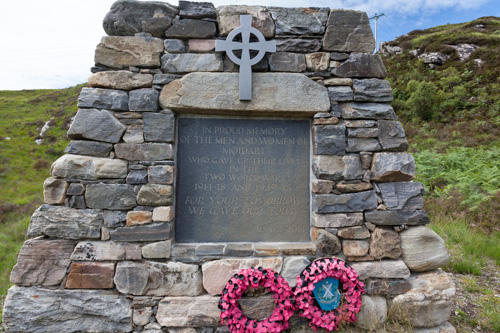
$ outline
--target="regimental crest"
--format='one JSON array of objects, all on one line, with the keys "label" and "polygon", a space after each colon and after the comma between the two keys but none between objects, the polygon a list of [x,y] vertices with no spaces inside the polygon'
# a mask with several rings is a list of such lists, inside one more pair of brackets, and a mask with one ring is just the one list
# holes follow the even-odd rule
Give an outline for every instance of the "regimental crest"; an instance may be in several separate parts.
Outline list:
[{"label": "regimental crest", "polygon": [[339,280],[332,278],[327,278],[323,280],[316,283],[313,292],[319,305],[323,311],[327,311],[336,309],[339,305],[340,301],[340,293],[338,288],[339,284]]},{"label": "regimental crest", "polygon": [[[252,71],[251,67],[259,62],[264,56],[266,52],[276,52],[276,41],[266,41],[262,33],[251,26],[252,20],[252,15],[240,15],[240,26],[229,33],[226,40],[216,40],[216,51],[225,51],[230,59],[240,67],[239,72],[239,100],[252,100]],[[250,50],[255,50],[259,52],[255,57],[251,58]],[[236,57],[234,50],[241,50],[241,58]],[[252,34],[258,39],[258,42],[250,42]],[[241,42],[236,40],[237,35],[241,35]]]}]

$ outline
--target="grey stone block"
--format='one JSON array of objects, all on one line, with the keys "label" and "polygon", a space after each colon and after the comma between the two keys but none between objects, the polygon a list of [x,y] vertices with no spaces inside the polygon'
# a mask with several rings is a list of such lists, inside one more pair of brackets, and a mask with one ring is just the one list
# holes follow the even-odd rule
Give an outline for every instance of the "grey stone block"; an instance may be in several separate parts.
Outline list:
[{"label": "grey stone block", "polygon": [[77,107],[82,108],[100,108],[114,110],[128,110],[128,96],[127,91],[96,88],[91,88],[83,87],[78,99]]},{"label": "grey stone block", "polygon": [[345,133],[346,129],[344,124],[340,124],[338,125],[332,125],[314,126],[314,154],[321,155],[341,155],[345,154],[346,144]]},{"label": "grey stone block", "polygon": [[408,182],[392,182],[390,183],[379,183],[378,186],[381,192],[380,194],[384,204],[388,210],[409,210],[411,211],[423,209],[423,196],[425,192],[424,186],[420,183]]},{"label": "grey stone block", "polygon": [[194,53],[172,54],[166,53],[161,58],[161,68],[164,73],[179,73],[202,72],[219,72],[223,71],[223,59],[221,54],[200,54]]},{"label": "grey stone block", "polygon": [[134,208],[137,205],[133,188],[131,185],[119,184],[92,184],[87,186],[85,197],[86,203],[89,208],[114,210],[126,210]]},{"label": "grey stone block", "polygon": [[371,169],[371,180],[377,182],[387,182],[410,181],[415,177],[416,170],[415,161],[412,155],[407,153],[382,153],[374,154]]},{"label": "grey stone block", "polygon": [[216,8],[217,15],[217,19],[221,36],[226,36],[236,28],[240,26],[240,15],[252,15],[252,26],[261,32],[266,38],[270,38],[274,37],[275,31],[275,24],[267,8],[260,6],[234,5],[228,6],[220,6]]},{"label": "grey stone block", "polygon": [[318,250],[322,255],[326,255],[328,256],[336,254],[340,252],[342,247],[339,238],[335,235],[327,231],[322,229],[318,229],[316,237],[314,241]]},{"label": "grey stone block", "polygon": [[70,208],[81,209],[85,209],[86,207],[85,199],[84,196],[72,196],[69,200],[68,205]]},{"label": "grey stone block", "polygon": [[323,42],[323,49],[326,51],[353,52],[372,53],[376,46],[373,34],[371,30],[367,13],[359,11],[335,9],[337,10],[332,10],[328,19],[326,31]]},{"label": "grey stone block", "polygon": [[146,141],[165,142],[174,142],[175,118],[173,112],[166,112],[164,113],[146,113],[143,115],[144,131],[144,137]]},{"label": "grey stone block", "polygon": [[158,100],[159,92],[154,89],[149,89],[139,89],[130,91],[129,98],[129,107],[130,111],[158,111]]},{"label": "grey stone block", "polygon": [[126,180],[127,184],[138,185],[142,184],[146,184],[148,181],[148,174],[146,170],[131,170],[127,176]]},{"label": "grey stone block", "polygon": [[380,55],[375,55],[364,53],[351,53],[348,59],[343,63],[339,66],[332,70],[332,74],[339,77],[354,78],[377,78],[382,79],[386,77],[387,73],[386,69]]},{"label": "grey stone block", "polygon": [[337,195],[333,194],[329,194],[313,195],[313,208],[316,213],[343,213],[358,212],[375,209],[378,205],[376,196],[374,190],[369,191]]},{"label": "grey stone block", "polygon": [[116,157],[131,161],[150,161],[171,160],[173,157],[173,150],[171,144],[161,143],[144,143],[140,144],[128,143],[123,143],[114,145]]},{"label": "grey stone block", "polygon": [[177,22],[174,22],[172,26],[165,31],[165,36],[168,38],[193,39],[200,38],[198,39],[210,38],[214,38],[216,31],[216,27],[215,23],[206,21],[190,19],[182,19]]},{"label": "grey stone block", "polygon": [[391,102],[393,99],[392,89],[389,82],[390,81],[378,79],[353,79],[354,100],[358,102]]},{"label": "grey stone block", "polygon": [[390,151],[405,151],[408,149],[409,145],[406,138],[405,132],[400,122],[396,121],[390,121],[380,120],[378,123],[378,127],[380,132],[379,136],[379,140],[383,150]]},{"label": "grey stone block", "polygon": [[359,127],[361,128],[348,128],[348,135],[346,135],[350,138],[376,138],[379,136],[379,132],[378,128],[365,128]]},{"label": "grey stone block", "polygon": [[152,184],[147,184],[149,185],[142,186],[137,195],[137,201],[140,205],[149,206],[167,206],[172,204],[173,200],[173,190],[172,186],[168,185]]},{"label": "grey stone block", "polygon": [[397,119],[396,115],[393,109],[389,104],[375,103],[343,103],[339,105],[343,119],[354,119],[389,120],[393,120]]},{"label": "grey stone block", "polygon": [[64,152],[69,154],[86,155],[100,157],[108,157],[113,147],[113,145],[109,143],[91,141],[81,140],[71,140]]},{"label": "grey stone block", "polygon": [[277,52],[269,55],[269,67],[271,71],[278,72],[304,72],[306,69],[306,63],[304,54],[285,52]]},{"label": "grey stone block", "polygon": [[390,210],[383,211],[375,210],[365,212],[365,217],[366,221],[378,225],[413,225],[428,224],[430,221],[425,211],[424,210],[408,211],[388,211]]},{"label": "grey stone block", "polygon": [[127,213],[123,211],[103,210],[103,215],[104,225],[107,227],[114,228],[122,226],[125,224],[126,218]]},{"label": "grey stone block", "polygon": [[154,184],[172,184],[173,182],[173,173],[174,167],[172,166],[150,166],[147,171],[148,175],[148,179],[149,183]]},{"label": "grey stone block", "polygon": [[167,84],[174,80],[178,78],[178,76],[173,74],[156,74],[154,75],[153,84],[158,85],[162,85]]},{"label": "grey stone block", "polygon": [[322,44],[321,40],[317,39],[307,39],[290,38],[286,39],[276,39],[276,46],[277,52],[316,52],[320,50]]},{"label": "grey stone block", "polygon": [[111,112],[105,110],[89,109],[80,109],[77,113],[67,133],[68,138],[77,140],[81,139],[85,139],[115,143],[119,142],[127,127],[121,123]]},{"label": "grey stone block", "polygon": [[83,184],[77,183],[71,183],[68,188],[66,192],[67,195],[83,195],[85,191],[85,187]]},{"label": "grey stone block", "polygon": [[193,18],[197,19],[204,18],[216,18],[216,13],[215,8],[213,3],[207,2],[201,2],[187,1],[179,0],[179,14],[181,18]]},{"label": "grey stone block", "polygon": [[112,241],[139,242],[161,241],[171,239],[171,227],[169,223],[160,223],[158,224],[150,224],[137,226],[125,227],[120,227],[114,230],[110,231],[110,237]]},{"label": "grey stone block", "polygon": [[301,8],[267,7],[276,25],[276,35],[305,35],[322,34],[325,32],[325,28],[329,12],[329,8],[319,8],[317,7]]},{"label": "grey stone block", "polygon": [[108,36],[102,38],[101,42],[97,46],[94,59],[96,64],[100,64],[109,67],[119,69],[128,69],[131,67],[138,66],[141,68],[155,68],[160,66],[160,56],[164,51],[163,40],[159,38],[145,37],[138,37],[126,36],[122,37],[114,36]]},{"label": "grey stone block", "polygon": [[354,93],[350,86],[329,86],[328,89],[329,97],[332,102],[344,102],[353,101],[354,99]]},{"label": "grey stone block", "polygon": [[346,151],[349,152],[371,152],[380,151],[381,147],[379,143],[376,139],[372,139],[368,138],[369,139],[359,138],[348,138],[347,141],[347,146]]}]

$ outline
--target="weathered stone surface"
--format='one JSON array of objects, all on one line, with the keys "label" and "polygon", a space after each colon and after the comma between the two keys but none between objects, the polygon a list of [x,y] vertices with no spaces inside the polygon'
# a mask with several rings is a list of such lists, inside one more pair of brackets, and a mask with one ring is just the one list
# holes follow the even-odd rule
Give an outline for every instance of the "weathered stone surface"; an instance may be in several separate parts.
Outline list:
[{"label": "weathered stone surface", "polygon": [[378,141],[379,140],[368,138],[367,139],[361,138],[348,138],[347,140],[347,144],[346,151],[349,152],[371,152],[380,151],[381,147]]},{"label": "weathered stone surface", "polygon": [[94,156],[99,157],[108,157],[113,147],[113,145],[109,143],[91,141],[79,140],[71,140],[64,152],[69,154],[86,155]]},{"label": "weathered stone surface", "polygon": [[355,269],[359,276],[360,280],[365,280],[371,278],[396,279],[405,279],[410,277],[410,272],[408,268],[401,259],[396,260],[384,260],[373,262],[366,262],[352,263],[351,266]]},{"label": "weathered stone surface", "polygon": [[189,53],[175,54],[165,53],[161,59],[161,67],[164,72],[173,73],[205,72],[219,72],[223,71],[223,60],[221,54],[205,54]]},{"label": "weathered stone surface", "polygon": [[313,120],[313,125],[334,125],[339,123],[339,119],[336,117],[332,117],[328,118],[318,118]]},{"label": "weathered stone surface", "polygon": [[122,293],[136,295],[169,296],[195,296],[199,295],[203,292],[202,281],[202,275],[200,269],[197,265],[192,265],[175,262],[162,263],[145,261],[141,262],[124,261],[117,263],[115,278],[116,288]]},{"label": "weathered stone surface", "polygon": [[388,309],[387,304],[385,297],[379,296],[372,296],[362,295],[362,305],[360,311],[356,316],[356,321],[355,325],[363,329],[371,330],[375,330],[377,329],[386,322]]},{"label": "weathered stone surface", "polygon": [[344,124],[339,124],[337,125],[331,125],[315,126],[313,127],[314,137],[314,154],[319,155],[345,155],[346,144],[345,135],[346,129]]},{"label": "weathered stone surface", "polygon": [[306,69],[306,59],[304,54],[297,53],[283,52],[277,52],[269,55],[269,67],[271,71],[276,72],[304,72]]},{"label": "weathered stone surface", "polygon": [[86,241],[78,243],[71,256],[71,260],[84,261],[100,261],[131,260],[141,260],[141,249],[139,245],[134,244],[120,243],[97,241]]},{"label": "weathered stone surface", "polygon": [[217,7],[217,19],[221,36],[227,36],[231,31],[240,26],[240,15],[252,15],[252,26],[258,30],[267,38],[274,37],[275,31],[275,24],[267,8],[260,6],[233,5],[229,6],[221,6]]},{"label": "weathered stone surface", "polygon": [[386,258],[395,259],[401,257],[401,244],[400,235],[396,232],[390,229],[381,228],[377,228],[371,233],[370,248],[370,254],[373,258],[378,259]]},{"label": "weathered stone surface", "polygon": [[149,206],[167,206],[172,204],[173,189],[171,185],[150,184],[142,186],[137,195],[137,201],[140,205]]},{"label": "weathered stone surface", "polygon": [[215,49],[215,40],[213,39],[190,39],[188,43],[190,53],[191,52],[213,52]]},{"label": "weathered stone surface", "polygon": [[152,224],[137,226],[128,227],[124,227],[118,228],[110,232],[110,239],[113,241],[124,241],[128,242],[151,241],[160,241],[169,239],[171,236],[171,228],[169,223],[160,223],[158,224]]},{"label": "weathered stone surface", "polygon": [[342,102],[344,102],[353,101],[354,97],[354,94],[350,86],[329,86],[328,89],[329,96],[331,101]]},{"label": "weathered stone surface", "polygon": [[136,206],[135,194],[133,188],[133,186],[124,184],[92,184],[87,186],[85,197],[86,203],[89,208],[99,209],[120,210],[127,210]]},{"label": "weathered stone surface", "polygon": [[166,52],[171,53],[185,53],[187,50],[186,42],[180,39],[165,39],[164,42],[164,47]]},{"label": "weathered stone surface", "polygon": [[347,128],[369,128],[376,127],[378,123],[377,121],[373,120],[346,120],[345,123]]},{"label": "weathered stone surface", "polygon": [[218,327],[220,324],[220,311],[218,308],[218,304],[220,297],[215,297],[206,295],[199,297],[165,297],[159,304],[156,319],[160,325],[170,327]]},{"label": "weathered stone surface", "polygon": [[342,247],[343,253],[345,256],[349,256],[360,257],[367,255],[367,254],[369,250],[370,246],[369,242],[361,240],[345,240],[343,241],[342,242]]},{"label": "weathered stone surface", "polygon": [[198,19],[203,18],[216,18],[216,13],[215,8],[213,3],[207,2],[199,2],[185,1],[179,0],[179,14],[181,18],[194,18]]},{"label": "weathered stone surface", "polygon": [[83,108],[103,108],[113,110],[128,110],[128,96],[127,92],[121,90],[117,90],[96,88],[91,88],[83,87],[78,98],[78,102],[77,106]]},{"label": "weathered stone surface", "polygon": [[170,166],[166,165],[168,166],[152,166],[148,168],[148,177],[149,183],[154,184],[165,184],[169,185],[173,183],[173,172],[174,166]]},{"label": "weathered stone surface", "polygon": [[147,88],[152,86],[153,82],[153,76],[150,74],[145,74],[135,73],[128,71],[106,71],[102,72],[98,72],[93,74],[89,77],[88,82],[89,86],[95,88],[106,88],[110,89],[127,90],[125,91],[141,88]]},{"label": "weathered stone surface", "polygon": [[165,113],[146,113],[143,115],[144,129],[144,136],[146,141],[165,142],[173,142],[174,140],[175,118],[173,112],[167,112]]},{"label": "weathered stone surface", "polygon": [[338,195],[332,194],[321,194],[313,196],[313,203],[314,211],[318,213],[345,213],[356,212],[375,209],[377,206],[377,200],[374,190],[370,191]]},{"label": "weathered stone surface", "polygon": [[137,33],[149,33],[155,37],[162,38],[165,30],[172,24],[172,21],[177,13],[177,9],[169,4],[164,2],[157,2],[149,1],[143,2],[127,0],[122,0],[114,3],[109,11],[103,21],[103,27],[107,34],[111,36],[133,36]]},{"label": "weathered stone surface", "polygon": [[383,62],[379,54],[374,55],[366,53],[351,53],[348,59],[343,63],[339,66],[335,68],[332,72],[335,76],[353,78],[377,78],[382,79],[386,77],[387,73],[386,69]]},{"label": "weathered stone surface", "polygon": [[368,295],[381,295],[394,296],[403,294],[407,292],[411,289],[411,276],[410,279],[404,280],[398,279],[400,280],[375,279],[371,279],[365,282],[365,289]]},{"label": "weathered stone surface", "polygon": [[374,154],[371,169],[371,180],[377,182],[388,182],[411,181],[415,176],[416,169],[415,168],[415,161],[412,155],[407,153],[387,153],[378,153]]},{"label": "weathered stone surface", "polygon": [[170,160],[173,158],[173,150],[171,144],[161,143],[144,143],[142,144],[124,143],[114,145],[116,155],[118,158],[122,158],[126,160],[133,161],[147,161]]},{"label": "weathered stone surface", "polygon": [[381,145],[383,150],[390,151],[405,151],[408,149],[409,145],[406,139],[405,132],[400,122],[394,121],[379,120],[378,124],[379,132],[379,141]]},{"label": "weathered stone surface", "polygon": [[400,233],[401,239],[402,258],[405,263],[411,270],[416,272],[429,271],[443,266],[448,262],[449,256],[445,246],[444,242],[440,236],[432,230],[424,226],[418,226],[409,228]]},{"label": "weathered stone surface", "polygon": [[437,326],[445,322],[449,319],[452,309],[452,298],[455,294],[455,287],[453,282],[446,272],[439,270],[437,271],[416,275],[414,280],[411,281],[412,286],[411,290],[402,295],[396,296],[392,301],[389,310],[389,316],[398,320],[405,320],[415,327],[432,327]]},{"label": "weathered stone surface", "polygon": [[126,181],[127,184],[138,185],[145,184],[148,182],[147,175],[147,170],[131,170],[127,176]]},{"label": "weathered stone surface", "polygon": [[114,273],[114,263],[96,263],[93,262],[89,263],[72,263],[65,286],[66,289],[110,289],[114,287],[113,279]]},{"label": "weathered stone surface", "polygon": [[10,289],[6,299],[3,314],[3,323],[7,332],[120,332],[132,332],[132,313],[129,300],[124,297],[108,291],[97,291],[93,290],[76,292],[72,290],[51,290],[34,287],[21,287],[15,286]]},{"label": "weathered stone surface", "polygon": [[311,263],[305,256],[300,256],[298,257],[288,257],[284,259],[283,266],[282,270],[280,275],[285,279],[292,288],[296,286],[297,278],[305,267]]},{"label": "weathered stone surface", "polygon": [[390,102],[393,100],[392,89],[389,82],[390,81],[373,78],[375,79],[353,79],[354,100],[357,102]]},{"label": "weathered stone surface", "polygon": [[317,7],[303,8],[267,7],[276,25],[276,35],[306,35],[323,34],[325,31],[325,26],[328,18],[329,8],[319,8]]},{"label": "weathered stone surface", "polygon": [[212,261],[202,264],[203,278],[203,285],[206,291],[211,295],[220,295],[227,282],[234,274],[239,272],[242,269],[252,267],[262,267],[271,269],[277,272],[281,271],[283,260],[282,258],[264,258],[260,259],[254,258],[256,259],[228,259]]},{"label": "weathered stone surface", "polygon": [[341,113],[343,118],[348,119],[384,119],[393,120],[397,118],[392,107],[388,104],[376,103],[341,103],[340,106]]},{"label": "weathered stone surface", "polygon": [[339,253],[341,250],[341,244],[339,238],[335,235],[323,229],[313,229],[313,240],[319,252],[324,255],[331,255]]},{"label": "weathered stone surface", "polygon": [[239,111],[244,111],[245,115],[251,112],[261,112],[282,114],[286,112],[293,114],[322,112],[330,110],[330,102],[326,88],[301,74],[295,73],[253,73],[253,97],[251,102],[243,102],[239,100],[239,90],[238,86],[239,74],[226,73],[222,74],[212,73],[190,73],[179,80],[175,80],[164,87],[160,96],[160,105],[164,108],[170,108],[175,110],[204,111],[220,110],[231,111],[232,115]]},{"label": "weathered stone surface", "polygon": [[67,195],[73,195],[78,196],[83,195],[85,191],[85,187],[83,184],[77,183],[71,183],[66,192]]},{"label": "weathered stone surface", "polygon": [[454,326],[448,322],[446,322],[436,327],[428,328],[417,328],[413,331],[416,333],[456,333],[456,330]]},{"label": "weathered stone surface", "polygon": [[331,78],[323,81],[326,86],[352,86],[353,83],[351,78]]},{"label": "weathered stone surface", "polygon": [[349,227],[363,224],[363,213],[330,214],[320,214],[312,213],[312,225],[316,227],[325,228],[334,228]]},{"label": "weathered stone surface", "polygon": [[340,192],[343,193],[347,193],[360,192],[367,191],[373,189],[372,183],[368,183],[360,181],[346,181],[348,182],[343,182],[336,184],[335,189]]},{"label": "weathered stone surface", "polygon": [[313,180],[311,186],[311,190],[313,193],[322,194],[326,194],[330,193],[333,189],[334,183],[333,181],[325,180]]},{"label": "weathered stone surface", "polygon": [[126,226],[131,226],[147,224],[152,223],[152,212],[148,211],[130,211],[127,213]]},{"label": "weathered stone surface", "polygon": [[63,240],[52,240],[30,239],[23,244],[17,259],[17,262],[10,275],[10,282],[17,285],[26,286],[36,285],[49,286],[56,286],[60,284],[64,278],[67,270],[71,262],[70,257],[75,245],[75,241]]},{"label": "weathered stone surface", "polygon": [[96,64],[101,64],[108,67],[119,69],[127,68],[131,66],[145,67],[147,68],[160,66],[160,55],[164,52],[163,40],[159,38],[141,37],[121,37],[109,36],[102,38],[101,42],[97,45],[94,59]]},{"label": "weathered stone surface", "polygon": [[123,136],[123,140],[127,143],[143,143],[144,141],[143,125],[132,125],[127,128],[127,129],[124,135]]},{"label": "weathered stone surface", "polygon": [[46,204],[50,204],[54,205],[63,204],[66,197],[66,191],[68,187],[68,183],[64,180],[53,177],[49,177],[44,181],[43,188],[44,201]]},{"label": "weathered stone surface", "polygon": [[324,155],[315,155],[313,158],[312,168],[315,175],[318,179],[331,180],[335,181],[344,179],[349,180],[362,179],[364,172],[361,167],[361,162],[359,156],[353,155],[338,156]]},{"label": "weathered stone surface", "polygon": [[171,222],[173,219],[174,215],[174,211],[172,206],[167,206],[165,207],[155,207],[153,211],[153,217],[152,217],[154,222]]},{"label": "weathered stone surface", "polygon": [[111,112],[105,110],[89,109],[80,109],[76,115],[67,133],[68,138],[78,140],[85,139],[115,143],[119,142],[126,129],[126,126],[122,124],[119,120],[115,118]]},{"label": "weathered stone surface", "polygon": [[306,68],[308,71],[317,72],[325,71],[328,69],[330,60],[330,53],[324,52],[316,52],[314,53],[310,53],[306,54],[305,58],[306,60]]},{"label": "weathered stone surface", "polygon": [[129,107],[130,111],[158,111],[158,98],[159,94],[157,90],[144,88],[145,89],[140,89],[134,90],[129,93]]},{"label": "weathered stone surface", "polygon": [[370,237],[370,233],[366,227],[364,226],[354,226],[352,227],[340,228],[337,235],[342,238],[347,239],[365,239]]},{"label": "weathered stone surface", "polygon": [[338,61],[342,61],[347,59],[350,57],[350,53],[342,52],[331,52],[330,57],[331,60]]},{"label": "weathered stone surface", "polygon": [[153,259],[161,259],[170,258],[171,254],[171,251],[172,241],[170,240],[166,241],[151,243],[143,246],[142,249],[142,255],[144,258]]},{"label": "weathered stone surface", "polygon": [[75,209],[59,206],[42,205],[34,212],[28,229],[27,236],[32,237],[44,235],[51,237],[55,237],[65,239],[100,238],[100,229],[103,222],[102,213],[94,210],[84,209]]},{"label": "weathered stone surface", "polygon": [[371,54],[375,48],[375,41],[370,26],[368,17],[365,12],[350,10],[335,9],[331,11],[330,15],[328,19],[326,31],[323,42],[323,49],[327,51],[354,52],[368,53]]},{"label": "weathered stone surface", "polygon": [[277,52],[316,52],[320,50],[322,44],[320,39],[303,39],[289,38],[287,39],[276,39],[276,48]]},{"label": "weathered stone surface", "polygon": [[149,307],[145,307],[147,308],[135,309],[133,311],[133,321],[135,325],[140,326],[145,326],[149,324],[152,316],[153,316],[153,308]]},{"label": "weathered stone surface", "polygon": [[380,194],[384,204],[388,210],[419,210],[423,208],[423,196],[425,192],[424,186],[420,183],[412,182],[393,182],[389,183],[382,183],[378,184],[381,192]]},{"label": "weathered stone surface", "polygon": [[379,132],[378,128],[349,128],[348,131],[348,137],[351,138],[377,138],[379,134]]},{"label": "weathered stone surface", "polygon": [[414,225],[427,224],[430,222],[428,217],[424,210],[408,211],[385,211],[375,210],[365,212],[365,217],[366,221],[378,225]]},{"label": "weathered stone surface", "polygon": [[177,22],[174,22],[172,26],[165,31],[165,36],[168,38],[178,38],[182,39],[197,38],[214,38],[216,31],[216,26],[213,22],[191,19],[182,19]]},{"label": "weathered stone surface", "polygon": [[105,210],[103,213],[104,225],[107,227],[114,228],[125,225],[126,216],[126,212],[120,211],[116,211]]}]

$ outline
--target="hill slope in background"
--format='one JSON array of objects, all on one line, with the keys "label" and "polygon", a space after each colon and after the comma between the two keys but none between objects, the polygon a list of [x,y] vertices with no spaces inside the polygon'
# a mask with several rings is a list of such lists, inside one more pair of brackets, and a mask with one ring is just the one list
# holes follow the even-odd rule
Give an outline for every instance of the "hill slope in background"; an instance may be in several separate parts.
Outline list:
[{"label": "hill slope in background", "polygon": [[[425,208],[431,219],[431,227],[444,238],[452,256],[445,270],[453,274],[458,289],[454,313],[451,320],[459,332],[500,332],[500,198],[500,59],[500,17],[486,17],[467,23],[441,26],[421,31],[414,31],[381,47],[395,98],[393,105],[405,129],[412,152],[417,162],[417,180],[426,184],[427,192]],[[66,131],[77,110],[76,101],[82,85],[60,90],[0,91],[0,199],[0,306],[9,286],[9,275],[23,242],[31,214],[43,200],[42,190],[43,181],[50,176],[50,165],[62,154],[68,142]],[[461,59],[456,47],[470,53],[468,59]]]}]

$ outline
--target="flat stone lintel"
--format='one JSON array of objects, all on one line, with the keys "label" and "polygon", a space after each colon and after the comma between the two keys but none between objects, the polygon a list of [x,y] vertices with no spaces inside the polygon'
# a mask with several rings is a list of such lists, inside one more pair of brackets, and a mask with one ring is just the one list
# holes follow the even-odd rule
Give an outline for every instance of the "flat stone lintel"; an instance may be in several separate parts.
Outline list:
[{"label": "flat stone lintel", "polygon": [[168,108],[181,113],[223,114],[230,115],[249,115],[295,117],[309,117],[318,112],[330,112],[330,102],[327,89],[302,74],[294,73],[253,73],[252,80],[253,91],[251,101],[239,101],[239,73],[201,73],[197,72],[188,74],[181,79],[175,80],[165,86],[160,95],[160,104],[162,108]]}]

